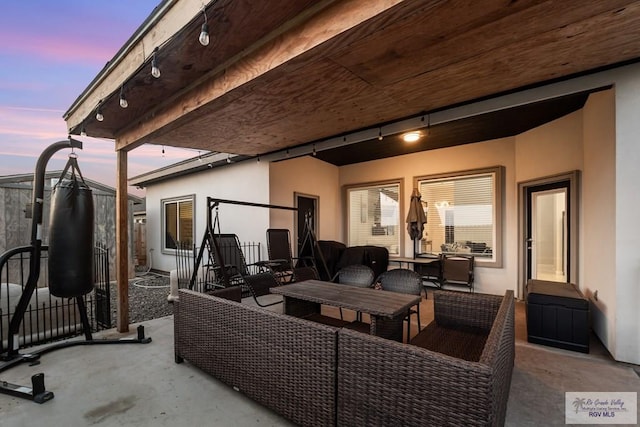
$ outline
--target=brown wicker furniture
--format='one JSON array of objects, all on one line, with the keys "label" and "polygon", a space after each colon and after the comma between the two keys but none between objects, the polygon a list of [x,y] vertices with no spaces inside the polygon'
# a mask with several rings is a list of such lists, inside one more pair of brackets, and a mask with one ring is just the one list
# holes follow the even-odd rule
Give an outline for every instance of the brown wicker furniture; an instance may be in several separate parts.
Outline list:
[{"label": "brown wicker furniture", "polygon": [[235,388],[254,400],[270,408],[299,425],[314,426],[335,425],[336,401],[336,374],[337,328],[277,313],[209,295],[181,289],[179,293],[179,300],[174,304],[175,346],[175,358],[178,363],[185,359],[195,366]]},{"label": "brown wicker furniture", "polygon": [[513,291],[507,291],[504,297],[489,295],[439,291],[434,293],[435,320],[411,342],[417,345],[406,345],[345,329],[338,332],[338,425],[438,426],[443,425],[475,425],[492,426],[504,424],[515,353]]},{"label": "brown wicker furniture", "polygon": [[370,314],[371,320],[368,330],[370,334],[402,342],[403,332],[403,320],[409,308],[419,303],[422,298],[418,295],[410,295],[367,288],[362,288],[315,280],[308,280],[271,289],[271,292],[283,295],[284,313],[298,317],[306,317],[312,315],[319,315],[322,304],[345,308]]}]

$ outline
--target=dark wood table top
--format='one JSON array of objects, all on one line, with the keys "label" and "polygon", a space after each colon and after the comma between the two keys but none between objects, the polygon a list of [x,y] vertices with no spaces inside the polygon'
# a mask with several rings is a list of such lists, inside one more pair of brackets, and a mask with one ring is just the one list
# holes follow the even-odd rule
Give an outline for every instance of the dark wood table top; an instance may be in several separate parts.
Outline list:
[{"label": "dark wood table top", "polygon": [[317,280],[309,280],[301,282],[270,288],[272,293],[294,298],[363,312],[371,315],[392,318],[396,317],[421,301],[421,296],[373,289],[374,288],[362,288]]}]

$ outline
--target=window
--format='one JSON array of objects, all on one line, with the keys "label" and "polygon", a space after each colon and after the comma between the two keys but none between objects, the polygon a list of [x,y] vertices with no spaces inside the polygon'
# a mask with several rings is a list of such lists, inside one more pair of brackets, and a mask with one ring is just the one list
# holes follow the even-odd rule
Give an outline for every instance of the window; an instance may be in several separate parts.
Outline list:
[{"label": "window", "polygon": [[176,242],[179,242],[191,245],[193,241],[194,232],[193,227],[193,222],[194,202],[193,197],[187,197],[178,199],[162,200],[163,210],[163,234],[164,238],[163,247],[166,250],[172,250],[177,248]]},{"label": "window", "polygon": [[372,245],[385,247],[389,250],[389,254],[396,256],[400,254],[402,228],[401,223],[399,196],[401,192],[401,182],[390,182],[380,184],[360,185],[347,188],[348,224],[348,246]]},{"label": "window", "polygon": [[502,167],[495,168],[416,178],[417,185],[422,197],[422,201],[427,203],[427,221],[422,241],[436,253],[473,255],[480,264],[492,264],[497,267],[501,267],[501,221]]}]

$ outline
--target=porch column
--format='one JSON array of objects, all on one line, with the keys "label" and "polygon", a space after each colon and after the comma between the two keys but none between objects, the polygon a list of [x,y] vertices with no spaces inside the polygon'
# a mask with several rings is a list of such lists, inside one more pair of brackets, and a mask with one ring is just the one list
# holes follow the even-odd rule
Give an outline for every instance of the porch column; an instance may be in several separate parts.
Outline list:
[{"label": "porch column", "polygon": [[128,332],[129,328],[128,263],[128,203],[127,180],[127,151],[123,150],[117,150],[116,205],[116,263],[117,297],[117,330],[122,333]]}]

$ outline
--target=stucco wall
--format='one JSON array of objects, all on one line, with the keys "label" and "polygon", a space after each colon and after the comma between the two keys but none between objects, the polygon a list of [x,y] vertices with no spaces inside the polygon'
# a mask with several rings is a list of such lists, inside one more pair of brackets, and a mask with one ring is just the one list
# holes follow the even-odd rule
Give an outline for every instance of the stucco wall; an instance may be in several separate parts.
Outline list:
[{"label": "stucco wall", "polygon": [[[176,268],[175,255],[170,251],[163,253],[161,237],[161,200],[169,198],[195,195],[194,215],[195,219],[195,243],[199,247],[206,228],[207,207],[206,198],[210,197],[269,204],[269,167],[267,162],[245,162],[237,164],[232,164],[200,173],[177,178],[161,183],[149,186],[146,193],[147,225],[147,243],[148,257],[154,269],[169,271]],[[241,242],[260,242],[262,247],[262,258],[266,257],[265,231],[269,226],[269,209],[222,204],[218,208],[221,233],[236,233]]]},{"label": "stucco wall", "polygon": [[615,231],[615,214],[616,192],[611,190],[615,187],[615,95],[613,90],[591,94],[583,110],[584,148],[584,170],[582,175],[581,232],[582,238],[580,243],[581,289],[592,300],[592,327],[606,347],[615,349],[616,305],[616,272],[614,267],[616,258]]},{"label": "stucco wall", "polygon": [[[615,322],[616,337],[614,355],[617,360],[640,364],[640,250],[640,234],[638,217],[640,210],[640,192],[638,188],[640,157],[640,145],[638,141],[640,133],[640,122],[637,115],[640,110],[640,67],[636,64],[619,70],[615,88],[616,98],[615,108],[616,114],[615,128],[616,140],[615,163],[615,187],[616,191],[615,206],[615,281],[616,285]],[[602,267],[609,269],[610,264]]]},{"label": "stucco wall", "polygon": [[[340,186],[396,179],[404,180],[401,204],[402,209],[401,216],[404,220],[414,183],[414,178],[419,176],[475,169],[501,165],[505,167],[505,176],[503,224],[503,268],[476,268],[476,278],[475,285],[478,292],[501,294],[507,289],[515,289],[517,269],[517,260],[507,255],[514,252],[516,244],[513,231],[517,225],[514,172],[515,158],[515,138],[505,138],[491,141],[417,153],[364,163],[340,167]],[[412,256],[412,242],[403,232],[402,256]],[[344,215],[346,209],[341,203],[340,208]]]},{"label": "stucco wall", "polygon": [[[270,183],[271,205],[294,206],[295,200],[295,193],[318,198],[318,210],[317,214],[318,228],[317,236],[319,240],[340,240],[339,225],[341,218],[339,207],[339,192],[335,191],[339,187],[338,178],[338,167],[312,157],[301,157],[284,162],[272,163],[270,167]],[[281,210],[270,210],[271,228],[285,228],[290,229],[292,240],[296,238],[294,213]],[[296,251],[295,246],[291,250]]]}]

